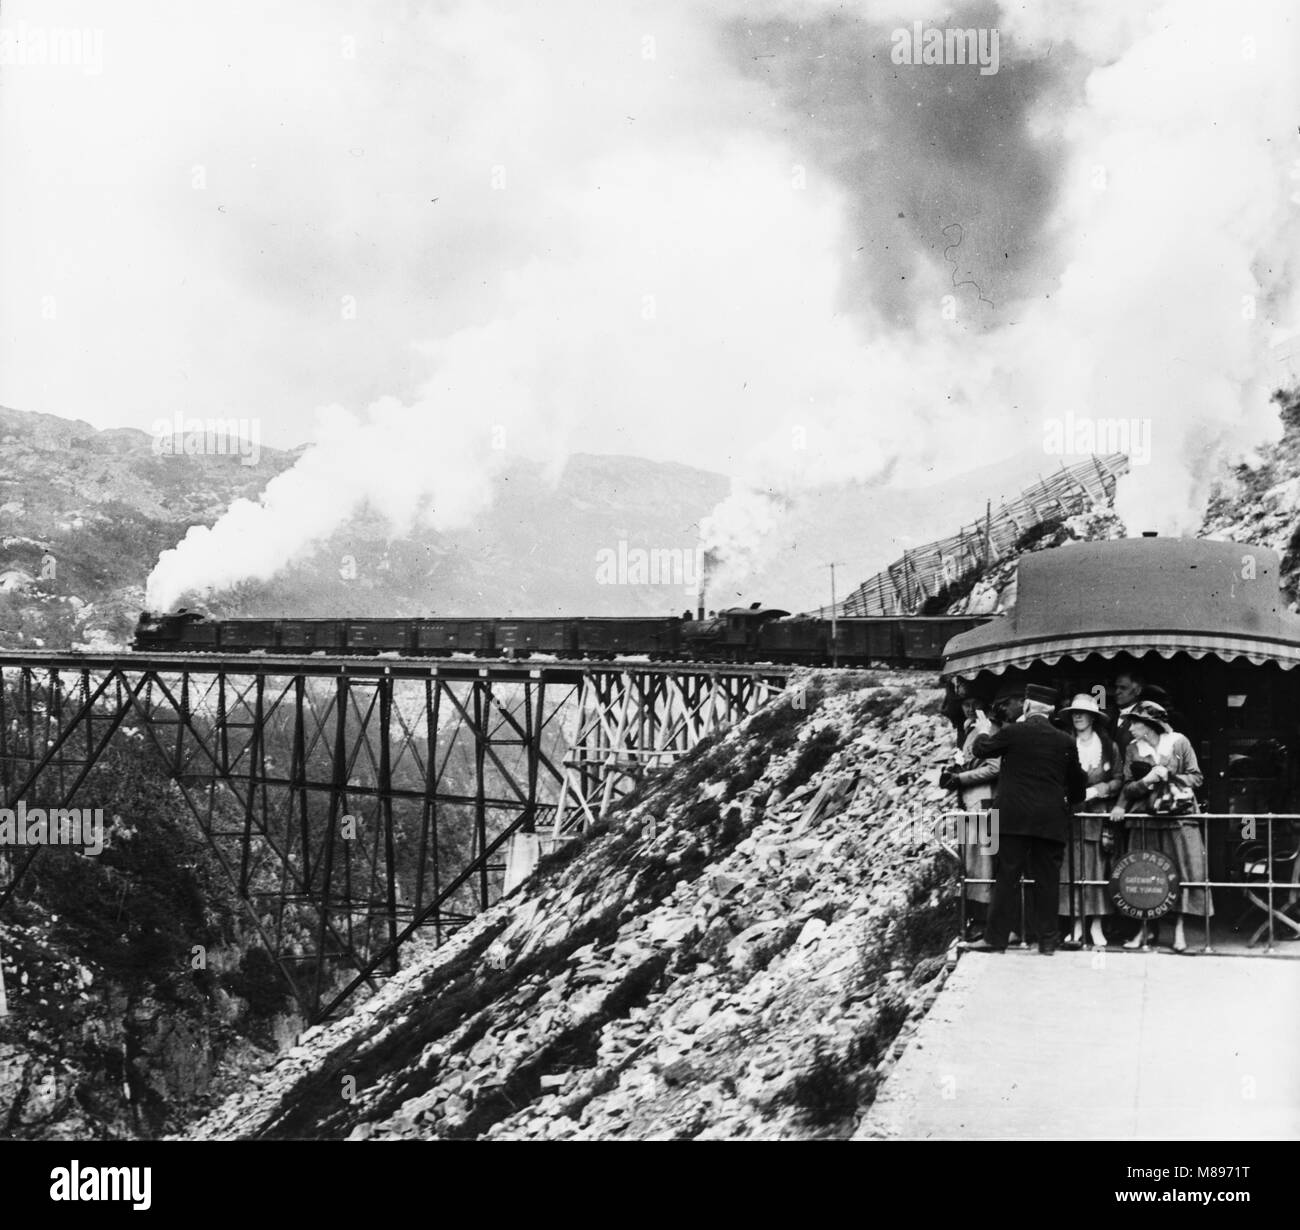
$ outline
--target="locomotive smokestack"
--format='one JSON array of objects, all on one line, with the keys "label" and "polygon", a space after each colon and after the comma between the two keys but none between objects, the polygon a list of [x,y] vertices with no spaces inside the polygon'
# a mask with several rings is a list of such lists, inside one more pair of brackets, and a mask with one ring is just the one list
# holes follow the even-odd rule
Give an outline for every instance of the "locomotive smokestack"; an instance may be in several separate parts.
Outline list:
[{"label": "locomotive smokestack", "polygon": [[715,553],[711,550],[702,550],[699,571],[699,584],[697,600],[697,620],[704,621],[706,614],[706,593],[710,575],[718,561]]}]

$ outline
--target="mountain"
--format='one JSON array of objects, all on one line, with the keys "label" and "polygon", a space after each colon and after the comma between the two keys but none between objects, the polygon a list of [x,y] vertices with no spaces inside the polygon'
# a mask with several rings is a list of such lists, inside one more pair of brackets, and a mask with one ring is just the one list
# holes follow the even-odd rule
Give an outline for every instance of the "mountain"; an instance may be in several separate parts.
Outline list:
[{"label": "mountain", "polygon": [[[376,514],[363,508],[308,557],[267,582],[252,582],[213,596],[209,606],[217,613],[408,615],[426,613],[677,613],[694,602],[698,522],[726,493],[725,479],[691,467],[630,458],[573,456],[555,482],[531,461],[517,461],[500,477],[491,509],[476,525],[451,535],[420,529],[399,536]],[[292,465],[300,452],[261,448],[256,466],[229,455],[159,455],[149,434],[131,429],[98,431],[85,422],[0,408],[0,643],[12,647],[108,647],[125,645],[144,602],[144,583],[162,551],[175,545],[192,525],[212,525],[237,498],[256,499],[268,481]],[[675,565],[662,586],[628,583],[627,568],[599,571],[600,559],[648,549],[669,550]]]},{"label": "mountain", "polygon": [[[529,460],[517,459],[498,477],[490,509],[471,526],[445,534],[421,527],[399,534],[374,511],[363,508],[309,554],[266,581],[250,581],[206,599],[215,614],[407,616],[426,614],[608,615],[675,614],[696,604],[700,523],[729,493],[726,477],[689,466],[629,457],[577,454],[553,475]],[[0,408],[0,643],[13,647],[125,645],[144,602],[144,584],[161,551],[175,545],[192,525],[212,525],[236,498],[256,498],[270,480],[293,464],[301,452],[262,448],[256,466],[222,455],[158,455],[148,434],[130,429],[100,431],[81,421]],[[799,611],[829,603],[828,561],[838,561],[839,596],[908,548],[952,532],[1047,472],[1042,451],[1031,449],[933,485],[901,490],[884,484],[842,483],[798,494],[760,548],[751,574],[728,590],[712,587],[706,598],[710,609],[759,600]],[[1283,550],[1292,584],[1300,570],[1300,553],[1292,544],[1298,520],[1300,437],[1295,399],[1279,399],[1286,435],[1224,476],[1209,505],[1204,533],[1211,536],[1253,535]]]},{"label": "mountain", "polygon": [[[420,528],[399,537],[380,516],[363,510],[311,554],[265,582],[251,582],[210,602],[215,612],[280,616],[298,611],[318,615],[668,615],[695,605],[699,570],[696,559],[700,520],[725,496],[727,485],[724,477],[687,466],[628,457],[580,455],[571,456],[554,480],[536,463],[518,459],[498,478],[492,504],[473,526],[445,533]],[[631,563],[654,552],[664,566],[640,576]]]},{"label": "mountain", "polygon": [[[727,478],[692,466],[619,456],[577,454],[554,475],[528,460],[517,460],[498,477],[491,508],[472,526],[445,534],[421,527],[400,535],[372,510],[362,509],[309,555],[268,580],[247,582],[207,599],[215,614],[280,615],[559,614],[592,615],[676,614],[696,604],[700,523],[728,494]],[[132,429],[97,430],[84,422],[0,407],[0,643],[12,647],[112,647],[126,644],[144,600],[144,584],[161,551],[175,545],[192,525],[212,525],[236,498],[256,498],[270,480],[293,464],[301,452],[261,448],[256,466],[229,455],[159,455],[149,434]],[[1042,468],[1041,454],[1029,452],[940,485],[907,491],[850,482],[799,495],[760,553],[757,569],[740,591],[709,593],[710,608],[761,599],[799,610],[815,607],[827,598],[825,560],[843,560],[843,592],[905,547],[945,533],[982,512],[985,499],[1012,495]]]},{"label": "mountain", "polygon": [[85,422],[0,408],[0,645],[23,647],[123,644],[143,603],[144,581],[162,549],[172,545],[191,523],[210,523],[237,497],[255,497],[269,479],[292,463],[295,455],[264,448],[257,465],[244,466],[233,456],[163,456],[155,453],[150,435],[133,429],[97,430]]}]

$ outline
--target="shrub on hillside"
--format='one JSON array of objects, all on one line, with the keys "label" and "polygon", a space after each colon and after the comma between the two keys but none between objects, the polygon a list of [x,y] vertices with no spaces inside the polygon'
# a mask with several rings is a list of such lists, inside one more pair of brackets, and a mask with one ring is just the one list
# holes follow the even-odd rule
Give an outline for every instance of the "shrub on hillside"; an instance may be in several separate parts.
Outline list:
[{"label": "shrub on hillside", "polygon": [[824,768],[839,746],[841,738],[839,731],[833,727],[825,727],[805,740],[797,752],[790,770],[780,784],[780,788],[787,797],[806,783]]}]

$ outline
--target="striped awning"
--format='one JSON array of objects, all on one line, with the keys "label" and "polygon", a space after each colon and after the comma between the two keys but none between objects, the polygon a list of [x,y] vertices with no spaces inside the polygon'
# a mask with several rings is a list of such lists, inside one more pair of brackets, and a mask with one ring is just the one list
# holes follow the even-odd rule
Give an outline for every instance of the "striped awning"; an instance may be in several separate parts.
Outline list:
[{"label": "striped awning", "polygon": [[1102,657],[1185,654],[1194,659],[1212,656],[1228,662],[1275,663],[1286,671],[1300,664],[1300,619],[1279,587],[1280,559],[1275,551],[1254,545],[1190,539],[1148,538],[1074,544],[1024,556],[1018,563],[1015,608],[1008,616],[953,637],[945,648],[943,675],[970,677],[984,670],[999,675],[1010,669],[1098,655]]},{"label": "striped awning", "polygon": [[1168,634],[1113,634],[1074,636],[1030,644],[1022,643],[987,649],[967,655],[950,654],[945,662],[944,675],[971,678],[984,671],[999,675],[1011,668],[1026,668],[1036,663],[1053,665],[1065,658],[1081,661],[1094,654],[1109,660],[1123,654],[1138,656],[1153,653],[1168,659],[1182,652],[1195,660],[1212,655],[1226,661],[1244,659],[1255,665],[1273,662],[1286,671],[1300,665],[1300,645],[1261,641],[1228,636],[1180,632]]}]

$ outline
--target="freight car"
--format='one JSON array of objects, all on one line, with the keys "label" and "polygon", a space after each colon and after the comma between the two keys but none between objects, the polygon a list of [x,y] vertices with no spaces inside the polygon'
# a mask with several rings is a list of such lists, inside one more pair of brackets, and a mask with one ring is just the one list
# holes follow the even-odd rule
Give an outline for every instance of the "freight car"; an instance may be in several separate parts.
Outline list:
[{"label": "freight car", "polygon": [[933,667],[941,661],[944,644],[954,636],[988,621],[988,616],[847,618],[835,622],[755,605],[724,610],[709,618],[651,617],[607,618],[501,618],[461,617],[400,619],[283,618],[214,619],[195,611],[140,615],[133,644],[136,651],[356,655],[396,654],[424,658],[447,658],[456,655],[520,659],[539,654],[574,660],[644,657],[648,659],[822,665],[834,660],[844,665],[882,664],[909,667]]}]

